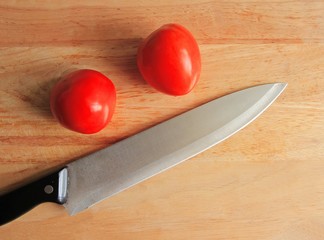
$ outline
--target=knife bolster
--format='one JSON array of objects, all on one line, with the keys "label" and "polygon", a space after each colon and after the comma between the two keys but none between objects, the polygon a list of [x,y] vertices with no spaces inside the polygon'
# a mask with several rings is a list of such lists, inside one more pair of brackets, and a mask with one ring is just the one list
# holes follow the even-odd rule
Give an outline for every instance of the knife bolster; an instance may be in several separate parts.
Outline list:
[{"label": "knife bolster", "polygon": [[58,192],[57,199],[58,203],[63,204],[67,201],[67,193],[68,177],[68,173],[67,168],[64,168],[58,172]]}]

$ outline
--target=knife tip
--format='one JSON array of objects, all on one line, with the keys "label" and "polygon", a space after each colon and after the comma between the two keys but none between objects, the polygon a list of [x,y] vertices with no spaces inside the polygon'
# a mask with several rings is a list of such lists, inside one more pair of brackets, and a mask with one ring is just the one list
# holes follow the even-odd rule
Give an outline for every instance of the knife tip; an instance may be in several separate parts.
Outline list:
[{"label": "knife tip", "polygon": [[288,86],[288,83],[282,82],[278,82],[280,83],[276,83],[276,85],[280,86],[283,90],[284,89]]}]

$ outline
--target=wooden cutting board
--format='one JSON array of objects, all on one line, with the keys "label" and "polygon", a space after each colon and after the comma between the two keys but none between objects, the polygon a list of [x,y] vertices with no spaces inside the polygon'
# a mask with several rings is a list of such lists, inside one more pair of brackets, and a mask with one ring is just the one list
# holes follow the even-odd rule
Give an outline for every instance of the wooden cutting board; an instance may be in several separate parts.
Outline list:
[{"label": "wooden cutting board", "polygon": [[[3,192],[25,179],[34,178],[84,155],[95,151],[217,97],[254,85],[275,82],[287,82],[289,86],[273,105],[253,123],[226,141],[174,168],[100,203],[76,216],[69,217],[63,207],[48,203],[40,206],[16,220],[0,228],[1,240],[24,239],[241,239],[310,239],[315,240],[324,238],[324,9],[324,1],[204,1],[109,1],[80,1],[3,1],[0,6],[0,188]],[[198,41],[202,58],[202,72],[199,84],[190,94],[180,97],[167,96],[157,92],[145,83],[138,72],[135,62],[137,48],[142,39],[162,25],[171,22],[182,24],[191,31]],[[111,124],[100,133],[92,135],[82,135],[62,128],[52,117],[49,108],[49,93],[53,85],[66,70],[88,68],[99,70],[111,78],[116,86],[118,94],[117,109]]]}]

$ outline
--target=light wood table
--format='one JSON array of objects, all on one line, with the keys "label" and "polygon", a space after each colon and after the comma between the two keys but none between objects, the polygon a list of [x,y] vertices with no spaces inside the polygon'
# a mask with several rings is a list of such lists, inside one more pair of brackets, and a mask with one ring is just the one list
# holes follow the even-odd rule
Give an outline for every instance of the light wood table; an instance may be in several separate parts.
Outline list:
[{"label": "light wood table", "polygon": [[[48,203],[40,206],[16,220],[0,228],[0,240],[27,239],[206,239],[260,239],[285,240],[305,239],[324,240],[324,1],[198,1],[168,1],[88,1],[1,1],[0,9],[0,189],[4,191],[10,189],[18,182],[38,176],[87,154],[102,148],[210,100],[241,89],[259,84],[275,82],[287,82],[289,86],[273,105],[253,123],[226,141],[174,168],[100,203],[73,217],[69,216],[63,207]],[[191,31],[198,41],[202,57],[202,71],[200,82],[190,94],[180,97],[168,96],[157,92],[145,83],[138,72],[135,61],[137,48],[141,40],[160,26],[172,22],[182,24]],[[65,71],[76,68],[89,68],[101,71],[112,79],[118,91],[118,100],[116,112],[110,125],[98,134],[84,135],[72,132],[61,127],[52,117],[49,108],[49,93],[52,86]]]}]

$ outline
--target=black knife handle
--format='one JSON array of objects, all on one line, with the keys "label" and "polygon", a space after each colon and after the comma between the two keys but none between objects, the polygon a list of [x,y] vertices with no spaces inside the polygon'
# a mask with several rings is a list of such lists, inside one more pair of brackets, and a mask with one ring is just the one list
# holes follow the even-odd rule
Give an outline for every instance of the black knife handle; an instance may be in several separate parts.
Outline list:
[{"label": "black knife handle", "polygon": [[62,204],[66,202],[67,188],[67,169],[63,167],[63,169],[31,183],[10,192],[4,195],[0,196],[0,225],[7,223],[22,215],[33,208],[39,204],[46,202],[52,202]]}]

